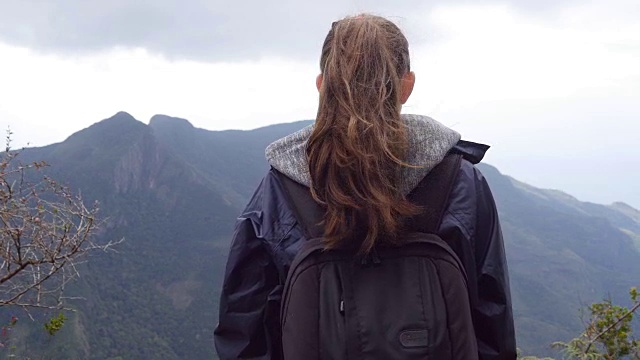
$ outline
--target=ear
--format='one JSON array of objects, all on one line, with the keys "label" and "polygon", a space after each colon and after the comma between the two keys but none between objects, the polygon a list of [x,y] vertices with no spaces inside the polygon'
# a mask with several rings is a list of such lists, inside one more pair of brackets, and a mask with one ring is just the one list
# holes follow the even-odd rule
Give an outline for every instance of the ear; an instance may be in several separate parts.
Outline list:
[{"label": "ear", "polygon": [[323,75],[321,74],[320,74],[316,77],[316,86],[318,90],[319,91],[320,91],[322,84],[323,79]]},{"label": "ear", "polygon": [[415,73],[411,71],[404,75],[401,81],[401,93],[400,100],[401,104],[405,104],[408,99],[410,96],[413,90],[415,82]]}]

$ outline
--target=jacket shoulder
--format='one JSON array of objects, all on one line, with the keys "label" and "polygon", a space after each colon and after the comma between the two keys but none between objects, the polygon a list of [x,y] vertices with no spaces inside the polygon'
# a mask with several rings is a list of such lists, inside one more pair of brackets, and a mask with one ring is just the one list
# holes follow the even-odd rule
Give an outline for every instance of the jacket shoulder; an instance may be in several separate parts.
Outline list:
[{"label": "jacket shoulder", "polygon": [[464,140],[460,140],[450,151],[450,153],[459,154],[463,156],[463,158],[473,164],[476,164],[482,161],[482,160],[490,146],[485,144],[477,143]]}]

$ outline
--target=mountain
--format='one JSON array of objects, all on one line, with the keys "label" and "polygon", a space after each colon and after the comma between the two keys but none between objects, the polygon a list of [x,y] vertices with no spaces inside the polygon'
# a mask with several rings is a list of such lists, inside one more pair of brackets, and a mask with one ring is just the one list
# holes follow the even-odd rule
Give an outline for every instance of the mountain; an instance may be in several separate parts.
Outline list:
[{"label": "mountain", "polygon": [[518,343],[525,354],[552,355],[548,345],[554,341],[572,339],[583,328],[579,310],[589,304],[609,296],[616,302],[627,303],[629,287],[638,285],[640,277],[640,250],[635,239],[640,233],[640,222],[630,215],[638,212],[634,209],[625,207],[621,212],[619,205],[607,206],[582,202],[561,191],[538,189],[501,174],[495,168],[482,164],[478,166],[489,182],[497,204],[504,236],[509,268]]},{"label": "mountain", "polygon": [[[85,201],[98,200],[108,221],[100,236],[109,239],[125,239],[115,253],[95,254],[81,268],[81,277],[68,292],[85,299],[72,302],[76,309],[61,332],[52,339],[42,335],[41,325],[22,320],[13,335],[17,353],[34,357],[45,354],[47,359],[206,359],[215,357],[212,339],[217,316],[217,304],[225,262],[234,222],[267,169],[263,151],[268,143],[310,124],[306,121],[270,126],[250,131],[209,131],[193,127],[187,120],[161,115],[154,116],[147,125],[122,112],[74,134],[63,142],[45,147],[26,149],[19,155],[23,162],[44,160],[51,165],[46,171],[54,178],[82,192]],[[556,340],[568,340],[581,329],[578,308],[609,295],[620,301],[640,275],[640,212],[620,202],[609,206],[581,202],[563,192],[539,189],[504,175],[493,167],[481,163],[480,168],[489,181],[498,205],[508,257],[519,347],[527,354],[549,354],[548,344]],[[38,322],[47,317],[37,315]]]},{"label": "mountain", "polygon": [[264,158],[264,151],[267,145],[274,140],[311,123],[310,121],[304,121],[287,124],[271,126],[251,131],[230,130],[226,131],[208,131],[194,128],[187,120],[161,115],[155,115],[151,120],[149,125],[160,142],[184,162],[199,170],[204,177],[209,179],[219,193],[226,194],[230,201],[242,207],[253,192],[268,167]]}]

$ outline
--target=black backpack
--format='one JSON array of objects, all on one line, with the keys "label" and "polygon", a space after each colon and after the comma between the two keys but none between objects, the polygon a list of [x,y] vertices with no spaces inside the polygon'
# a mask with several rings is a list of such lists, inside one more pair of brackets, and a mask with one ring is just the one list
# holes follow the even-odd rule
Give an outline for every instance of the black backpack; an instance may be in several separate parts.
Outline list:
[{"label": "black backpack", "polygon": [[283,354],[285,360],[398,359],[477,359],[478,355],[469,302],[466,274],[461,262],[449,245],[436,234],[460,166],[461,156],[449,155],[432,170],[410,194],[409,200],[424,207],[424,212],[410,221],[413,232],[407,233],[403,246],[393,247],[377,246],[370,256],[361,258],[346,250],[325,250],[320,223],[323,213],[320,207],[312,199],[309,189],[279,174],[297,219],[304,229],[308,239],[302,246],[292,263],[284,287],[281,306],[281,323]]}]

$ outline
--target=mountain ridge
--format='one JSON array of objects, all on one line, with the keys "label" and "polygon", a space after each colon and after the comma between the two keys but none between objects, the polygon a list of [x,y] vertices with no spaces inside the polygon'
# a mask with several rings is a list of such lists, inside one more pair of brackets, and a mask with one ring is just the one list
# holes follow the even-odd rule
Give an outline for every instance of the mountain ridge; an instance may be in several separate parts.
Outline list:
[{"label": "mountain ridge", "polygon": [[[82,358],[103,359],[115,357],[173,359],[214,357],[212,338],[217,315],[217,302],[234,222],[267,170],[264,148],[271,142],[313,122],[304,121],[273,125],[251,130],[210,131],[194,127],[188,120],[157,114],[147,125],[122,112],[69,136],[64,142],[43,147],[26,149],[19,155],[23,162],[44,160],[50,163],[47,173],[83,193],[85,200],[100,200],[105,215],[112,220],[101,236],[127,239],[118,253],[97,255],[81,269],[82,279],[69,291],[88,300],[73,303],[79,311],[60,335],[48,343],[37,343],[37,330],[33,330],[29,342],[32,356],[42,353],[57,354],[52,359]],[[479,168],[489,183],[497,203],[508,257],[519,345],[526,354],[552,354],[547,345],[556,340],[567,340],[577,334],[581,325],[577,308],[610,294],[616,299],[622,298],[634,280],[640,278],[640,247],[633,241],[640,241],[639,210],[621,204],[603,205],[582,202],[563,192],[536,188],[504,175],[495,167],[479,163]]]}]

